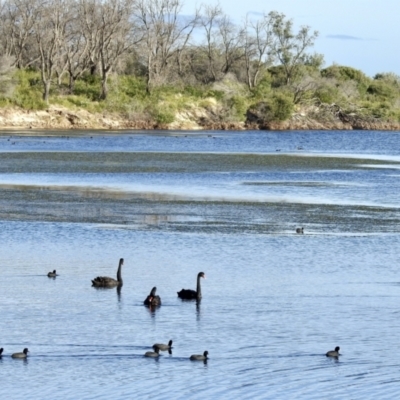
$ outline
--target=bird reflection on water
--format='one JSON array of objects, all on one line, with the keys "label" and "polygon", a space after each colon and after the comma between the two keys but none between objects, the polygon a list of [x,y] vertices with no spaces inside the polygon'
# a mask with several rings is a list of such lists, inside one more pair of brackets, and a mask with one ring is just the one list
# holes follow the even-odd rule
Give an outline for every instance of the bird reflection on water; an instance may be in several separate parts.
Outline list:
[{"label": "bird reflection on water", "polygon": [[199,321],[199,319],[201,315],[201,300],[202,299],[196,301],[196,312],[197,318]]}]

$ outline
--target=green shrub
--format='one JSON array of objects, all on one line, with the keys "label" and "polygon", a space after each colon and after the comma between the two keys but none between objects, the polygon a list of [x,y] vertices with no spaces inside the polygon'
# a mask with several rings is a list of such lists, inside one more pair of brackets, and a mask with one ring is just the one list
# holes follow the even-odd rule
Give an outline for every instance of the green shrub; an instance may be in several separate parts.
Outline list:
[{"label": "green shrub", "polygon": [[174,122],[175,118],[174,114],[172,112],[166,111],[158,111],[154,116],[157,123],[163,125],[168,124]]},{"label": "green shrub", "polygon": [[16,89],[12,98],[13,103],[18,106],[25,109],[32,110],[40,110],[47,109],[47,104],[43,101],[42,97],[43,93],[43,86],[41,83],[40,76],[38,72],[30,70],[18,70],[16,74],[16,78],[18,82]]},{"label": "green shrub", "polygon": [[322,86],[315,91],[314,96],[322,103],[330,104],[333,103],[337,102],[337,101],[339,97],[338,89],[336,87],[330,86]]},{"label": "green shrub", "polygon": [[235,120],[244,121],[246,117],[246,112],[248,108],[248,104],[245,98],[240,96],[233,96],[228,102],[228,106],[231,110],[231,113]]},{"label": "green shrub", "polygon": [[86,97],[92,101],[96,101],[99,99],[101,84],[101,80],[99,76],[95,75],[86,74],[80,79],[75,82],[74,94],[78,96],[82,96]]},{"label": "green shrub", "polygon": [[[192,97],[196,99],[200,99],[212,96],[214,94],[211,89],[207,86],[203,85],[202,87],[201,85],[195,86],[191,85],[189,86],[185,86],[182,91],[183,94]],[[219,97],[219,92],[218,95]]]},{"label": "green shrub", "polygon": [[173,104],[171,103],[157,101],[150,101],[149,102],[143,112],[148,115],[159,124],[163,125],[171,123],[175,120],[175,110]]},{"label": "green shrub", "polygon": [[392,101],[396,99],[399,95],[398,91],[397,90],[394,86],[389,84],[389,83],[382,80],[373,80],[367,89],[367,93],[372,95],[376,97],[378,100],[385,101]]},{"label": "green shrub", "polygon": [[321,76],[325,78],[336,78],[339,82],[350,81],[355,81],[357,84],[357,88],[361,96],[365,95],[369,86],[371,82],[371,78],[367,77],[363,72],[354,68],[346,66],[333,65],[329,67],[321,70]]},{"label": "green shrub", "polygon": [[123,75],[118,78],[118,91],[123,93],[132,98],[138,98],[142,99],[147,96],[146,89],[146,83],[144,79],[139,77]]},{"label": "green shrub", "polygon": [[43,100],[41,95],[40,95],[36,97],[28,93],[23,93],[19,92],[15,97],[14,104],[24,109],[31,110],[44,110],[48,108],[48,104],[44,101]]},{"label": "green shrub", "polygon": [[390,115],[391,119],[392,117],[394,121],[400,123],[400,110],[398,109],[394,110],[391,110]]},{"label": "green shrub", "polygon": [[392,112],[392,107],[390,103],[386,102],[378,101],[380,102],[374,102],[368,101],[362,103],[362,114],[366,116],[371,116],[371,117],[384,119],[390,116]]},{"label": "green shrub", "polygon": [[292,100],[288,94],[284,93],[276,93],[270,98],[252,105],[249,109],[250,113],[256,115],[258,119],[269,121],[282,121],[286,120],[291,117],[292,113],[294,109],[294,104]]},{"label": "green shrub", "polygon": [[281,87],[286,86],[287,82],[287,75],[283,66],[279,65],[280,66],[274,66],[269,68],[268,71],[271,77],[271,87],[273,88],[277,88]]},{"label": "green shrub", "polygon": [[212,97],[219,101],[223,100],[225,97],[225,92],[224,92],[220,90],[213,90],[211,89],[205,92],[205,97]]},{"label": "green shrub", "polygon": [[271,96],[272,89],[271,84],[271,75],[268,73],[260,80],[258,84],[255,88],[251,89],[251,96],[256,100],[261,100],[267,97]]},{"label": "green shrub", "polygon": [[321,76],[327,78],[334,78],[340,81],[349,80],[354,80],[360,83],[364,83],[369,81],[370,79],[361,71],[351,67],[337,65],[333,65],[329,67],[321,70]]},{"label": "green shrub", "polygon": [[89,101],[86,97],[82,96],[75,96],[71,95],[66,98],[66,99],[69,103],[77,107],[84,108],[88,107]]},{"label": "green shrub", "polygon": [[288,95],[281,93],[277,93],[272,96],[273,114],[273,120],[283,121],[289,118],[292,114],[294,109],[294,105],[292,99]]},{"label": "green shrub", "polygon": [[10,105],[11,103],[10,99],[2,97],[0,97],[0,108],[2,107],[6,107]]},{"label": "green shrub", "polygon": [[168,85],[164,85],[152,89],[150,97],[156,98],[160,100],[163,100],[172,96],[176,96],[177,94],[181,93],[181,90],[176,86]]}]

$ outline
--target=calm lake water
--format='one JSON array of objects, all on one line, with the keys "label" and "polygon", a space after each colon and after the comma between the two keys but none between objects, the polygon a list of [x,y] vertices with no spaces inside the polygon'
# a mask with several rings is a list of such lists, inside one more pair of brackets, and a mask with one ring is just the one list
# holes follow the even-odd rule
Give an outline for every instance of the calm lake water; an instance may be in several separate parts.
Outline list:
[{"label": "calm lake water", "polygon": [[[400,132],[329,132],[126,132],[45,132],[40,136],[31,136],[31,132],[0,136],[0,237],[1,241],[0,346],[5,348],[0,363],[0,399],[8,399],[316,399],[392,399],[400,397],[400,361],[397,354],[400,323]],[[91,288],[91,279],[99,275],[115,276],[120,257],[124,258],[122,290]],[[180,301],[176,292],[183,288],[195,289],[197,272],[204,271],[202,303]],[[155,344],[173,339],[173,354],[163,353],[157,360],[142,357]],[[142,303],[154,285],[164,304],[156,310],[148,310]],[[208,363],[189,361],[190,354],[200,354],[209,350]],[[27,346],[31,353],[26,361],[9,357]],[[337,361],[324,355],[339,345],[342,355]],[[60,275],[53,280],[46,275],[55,268]],[[294,233],[297,227],[304,227],[304,235]]]}]

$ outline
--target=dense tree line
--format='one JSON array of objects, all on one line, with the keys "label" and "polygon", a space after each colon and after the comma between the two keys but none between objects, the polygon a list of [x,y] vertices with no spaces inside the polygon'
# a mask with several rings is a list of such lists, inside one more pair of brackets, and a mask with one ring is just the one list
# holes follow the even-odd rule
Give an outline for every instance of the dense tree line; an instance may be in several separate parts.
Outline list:
[{"label": "dense tree line", "polygon": [[1,4],[0,44],[2,56],[13,60],[12,64],[18,68],[34,68],[40,71],[43,85],[43,98],[48,99],[51,82],[68,74],[72,94],[75,81],[86,72],[98,73],[102,80],[100,98],[107,98],[107,78],[112,71],[124,74],[124,63],[134,60],[136,66],[135,73],[145,75],[148,91],[166,82],[194,83],[199,82],[205,84],[219,80],[230,71],[251,88],[256,86],[268,67],[279,61],[283,68],[287,84],[294,78],[300,65],[306,60],[308,51],[317,36],[317,32],[311,32],[309,27],[302,27],[298,33],[294,33],[292,22],[280,13],[272,12],[256,20],[247,19],[242,26],[235,25],[219,6],[204,6],[196,9],[190,17],[181,15],[182,0],[4,0]]},{"label": "dense tree line", "polygon": [[[39,72],[43,101],[48,102],[52,87],[67,83],[69,95],[75,93],[77,81],[88,76],[99,77],[98,100],[106,100],[109,93],[109,78],[111,74],[122,76],[134,76],[143,80],[147,94],[162,86],[187,87],[208,87],[229,77],[246,89],[246,105],[270,99],[267,109],[278,108],[288,111],[274,116],[283,120],[292,110],[288,105],[341,103],[358,110],[366,109],[378,116],[388,116],[399,105],[400,91],[400,80],[398,76],[388,73],[379,74],[372,79],[351,67],[331,66],[323,69],[323,55],[310,53],[319,33],[304,25],[295,31],[292,20],[281,13],[273,11],[257,17],[248,16],[238,25],[217,5],[203,5],[194,10],[190,16],[182,14],[183,0],[0,0],[0,91],[5,95],[12,86],[9,70],[31,70]],[[234,99],[234,107],[243,107]]]}]

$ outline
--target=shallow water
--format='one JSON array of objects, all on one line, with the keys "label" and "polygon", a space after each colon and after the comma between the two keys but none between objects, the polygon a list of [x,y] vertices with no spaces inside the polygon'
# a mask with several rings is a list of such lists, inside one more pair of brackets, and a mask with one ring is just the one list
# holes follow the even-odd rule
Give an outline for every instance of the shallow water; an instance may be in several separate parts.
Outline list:
[{"label": "shallow water", "polygon": [[[49,131],[35,137],[23,132],[19,137],[0,136],[0,237],[2,243],[0,305],[0,346],[5,348],[0,364],[0,398],[20,399],[33,398],[72,399],[145,398],[342,399],[395,398],[399,395],[397,341],[399,322],[400,136],[395,132],[226,132],[179,133],[169,132],[116,134],[109,132],[62,133],[62,138]],[[115,276],[119,257],[126,259],[123,268],[124,284],[119,294],[116,289],[100,290],[91,287],[91,279],[98,275]],[[204,271],[202,303],[182,302],[175,293],[183,287],[194,289],[197,272]],[[142,357],[154,342],[166,342],[173,338],[173,354],[163,353],[157,361]],[[164,305],[151,311],[142,302],[155,285]],[[28,347],[31,353],[27,361],[11,359],[10,354]],[[189,361],[189,356],[208,350],[210,358],[207,363]],[[324,354],[339,344],[342,355],[339,360],[327,359]],[[55,268],[60,275],[53,280],[45,275]],[[304,227],[305,235],[294,233],[298,226]]]}]

